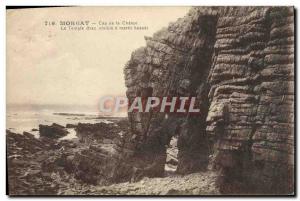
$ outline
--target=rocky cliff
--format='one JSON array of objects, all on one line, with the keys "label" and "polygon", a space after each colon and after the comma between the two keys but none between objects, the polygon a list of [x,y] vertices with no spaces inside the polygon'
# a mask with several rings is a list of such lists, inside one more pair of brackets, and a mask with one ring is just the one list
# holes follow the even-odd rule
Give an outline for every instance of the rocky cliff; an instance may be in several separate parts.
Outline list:
[{"label": "rocky cliff", "polygon": [[[7,149],[8,191],[10,195],[165,195],[268,194],[294,194],[294,40],[294,9],[290,7],[193,7],[187,15],[154,34],[153,37],[146,37],[146,46],[134,51],[124,70],[128,98],[131,102],[136,97],[196,97],[196,104],[201,113],[164,113],[153,110],[149,112],[130,112],[127,119],[117,119],[109,123],[102,122],[93,124],[84,123],[61,125],[56,124],[39,126],[40,138],[36,139],[32,134],[25,132],[20,135],[7,130]],[[67,128],[74,128],[77,138],[72,140],[62,139],[68,132]]]},{"label": "rocky cliff", "polygon": [[124,70],[127,89],[127,97],[131,100],[136,97],[195,96],[201,111],[199,115],[184,115],[159,113],[152,111],[148,113],[136,112],[129,113],[130,130],[125,139],[124,147],[122,151],[126,165],[134,167],[129,176],[138,179],[144,176],[150,177],[163,176],[166,157],[166,147],[169,143],[172,136],[178,136],[178,160],[177,173],[184,174],[200,171],[207,171],[208,167],[216,170],[220,173],[218,179],[221,193],[258,193],[285,194],[293,192],[294,142],[294,9],[290,7],[193,7],[187,15],[154,34],[153,37],[145,37],[147,45],[133,52],[131,57]]}]

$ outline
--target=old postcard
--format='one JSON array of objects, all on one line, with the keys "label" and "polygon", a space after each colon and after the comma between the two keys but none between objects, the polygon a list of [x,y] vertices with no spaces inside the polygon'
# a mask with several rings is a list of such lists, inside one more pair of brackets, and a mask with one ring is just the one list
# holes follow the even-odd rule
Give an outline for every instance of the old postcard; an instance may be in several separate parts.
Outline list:
[{"label": "old postcard", "polygon": [[294,158],[295,143],[294,138],[294,7],[234,7],[230,6],[198,7],[79,7],[6,8],[7,38],[6,97],[7,193],[12,196],[31,195],[132,195],[155,196],[184,195],[202,196],[245,195],[295,195]]}]

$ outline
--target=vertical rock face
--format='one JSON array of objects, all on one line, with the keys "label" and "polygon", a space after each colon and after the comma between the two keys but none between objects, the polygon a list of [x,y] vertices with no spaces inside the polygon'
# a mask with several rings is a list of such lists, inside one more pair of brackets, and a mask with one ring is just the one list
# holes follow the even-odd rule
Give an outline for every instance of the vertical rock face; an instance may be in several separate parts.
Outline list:
[{"label": "vertical rock face", "polygon": [[204,10],[202,14],[198,14],[199,10],[193,9],[189,15],[169,25],[169,27],[158,32],[151,38],[146,37],[147,46],[139,49],[132,54],[132,58],[125,67],[127,94],[128,98],[132,99],[138,96],[145,98],[151,96],[162,97],[171,96],[199,96],[199,105],[205,111],[201,115],[194,117],[170,114],[167,116],[163,113],[152,112],[148,113],[128,113],[131,124],[132,137],[128,140],[127,144],[134,152],[135,157],[146,157],[146,159],[137,159],[142,162],[139,168],[148,170],[154,176],[162,176],[164,172],[164,167],[166,155],[166,148],[172,136],[179,135],[178,145],[179,151],[179,157],[178,172],[186,173],[206,168],[208,161],[208,150],[207,141],[205,133],[205,122],[207,110],[207,91],[206,80],[209,70],[211,64],[215,37],[216,19],[216,12],[210,9]]},{"label": "vertical rock face", "polygon": [[213,167],[221,172],[220,179],[220,189],[225,193],[289,193],[293,192],[293,182],[294,102],[294,9],[287,7],[195,7],[183,18],[178,20],[151,37],[146,37],[147,46],[134,51],[124,70],[128,97],[130,101],[137,97],[196,96],[198,105],[201,111],[199,115],[183,114],[185,115],[159,113],[152,111],[148,113],[134,112],[128,114],[130,123],[131,131],[126,138],[123,150],[124,156],[135,169],[133,177],[150,176],[163,176],[166,157],[166,148],[172,136],[178,136],[178,163],[177,172],[183,174],[206,170],[210,156]]},{"label": "vertical rock face", "polygon": [[[210,84],[209,100],[210,104],[207,120],[207,134],[211,134],[215,138],[216,152],[215,164],[222,169],[226,181],[238,180],[247,181],[257,187],[257,191],[287,192],[288,184],[293,185],[292,181],[286,180],[291,177],[293,162],[293,127],[294,69],[293,47],[294,39],[293,8],[278,8],[226,8],[218,18],[214,62],[211,68],[208,80]],[[286,181],[284,185],[276,185]]]}]

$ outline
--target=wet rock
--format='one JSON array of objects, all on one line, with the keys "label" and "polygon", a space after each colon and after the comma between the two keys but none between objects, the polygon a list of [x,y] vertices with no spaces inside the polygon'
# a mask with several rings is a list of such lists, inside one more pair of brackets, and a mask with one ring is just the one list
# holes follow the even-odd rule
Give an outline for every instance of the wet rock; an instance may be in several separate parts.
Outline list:
[{"label": "wet rock", "polygon": [[102,122],[93,124],[87,123],[79,123],[76,127],[75,129],[78,137],[81,142],[92,142],[97,141],[100,143],[110,143],[114,142],[118,143],[121,138],[122,137],[118,134],[122,131],[122,129],[118,124],[112,123],[105,123]]},{"label": "wet rock", "polygon": [[91,144],[88,148],[84,149],[79,152],[77,152],[72,160],[75,170],[74,175],[75,173],[75,178],[89,184],[95,185],[98,184],[106,184],[111,183],[115,181],[115,171],[118,167],[119,155],[117,150],[113,144]]},{"label": "wet rock", "polygon": [[73,124],[66,124],[66,128],[76,128],[77,125]]},{"label": "wet rock", "polygon": [[39,125],[39,132],[41,137],[56,138],[56,139],[59,138],[66,136],[69,132],[62,126],[58,124],[54,123],[53,124],[49,126],[47,125]]},{"label": "wet rock", "polygon": [[8,186],[10,195],[47,195],[56,194],[58,189],[58,185],[53,181],[49,175],[44,175],[42,170],[40,161],[42,161],[48,158],[48,151],[51,149],[51,145],[45,143],[36,138],[32,135],[25,132],[23,135],[14,133],[7,131],[7,154],[8,176]]},{"label": "wet rock", "polygon": [[[121,148],[116,144],[114,138],[105,138],[106,135],[101,135],[95,143],[87,143],[81,142],[77,139],[71,140],[57,140],[56,138],[44,136],[36,139],[32,134],[25,131],[23,135],[11,132],[7,129],[7,141],[8,149],[7,153],[9,174],[9,195],[46,195],[44,194],[54,195],[63,191],[67,192],[70,186],[74,183],[80,188],[84,185],[109,184],[117,181],[116,175],[126,175],[126,168],[117,166],[121,160],[119,152]],[[99,128],[103,129],[103,127],[98,125],[94,126],[90,124],[83,129],[91,132],[87,135],[92,135]],[[120,128],[116,130],[116,124],[112,128],[111,132],[116,134],[120,138],[118,134]],[[61,126],[54,124],[54,128],[65,129]],[[121,129],[124,133],[127,131]]]},{"label": "wet rock", "polygon": [[23,132],[23,135],[29,137],[27,138],[31,138],[35,136],[34,135],[28,132]]}]

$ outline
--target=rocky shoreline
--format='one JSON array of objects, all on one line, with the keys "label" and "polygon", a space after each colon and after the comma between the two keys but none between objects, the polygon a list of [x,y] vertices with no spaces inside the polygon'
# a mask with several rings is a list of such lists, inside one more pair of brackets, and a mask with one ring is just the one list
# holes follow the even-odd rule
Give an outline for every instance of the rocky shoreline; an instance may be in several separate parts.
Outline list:
[{"label": "rocky shoreline", "polygon": [[[146,100],[150,97],[196,97],[200,111],[199,115],[186,114],[182,115],[159,113],[152,110],[148,112],[128,112],[128,119],[118,121],[111,118],[112,124],[107,123],[66,125],[76,131],[77,138],[72,140],[61,140],[69,134],[65,127],[56,124],[39,126],[40,138],[36,139],[29,133],[18,134],[7,131],[7,148],[9,195],[54,195],[58,194],[69,195],[121,195],[130,194],[139,195],[200,194],[261,195],[295,195],[295,181],[294,168],[295,164],[294,141],[295,120],[294,109],[295,90],[294,85],[294,19],[295,11],[293,7],[193,7],[186,16],[155,33],[152,37],[145,37],[146,45],[135,50],[124,68],[126,96],[131,104],[136,97]],[[172,147],[172,138],[178,138],[176,146]],[[73,121],[79,118],[69,116]],[[171,173],[176,167],[176,174]]]},{"label": "rocky shoreline", "polygon": [[[204,187],[210,189],[205,193],[215,192],[214,181],[214,174],[205,173],[206,176],[202,178],[201,174],[196,176],[186,187],[179,191],[179,185],[176,186],[177,180],[188,180],[189,177],[174,175],[178,161],[177,162],[176,141],[170,144],[168,151],[166,162],[166,171],[165,178],[139,178],[136,180],[129,180],[119,176],[125,173],[118,173],[119,167],[123,167],[122,160],[124,137],[128,131],[128,120],[125,118],[120,118],[110,123],[81,123],[63,126],[55,123],[51,125],[39,125],[40,138],[36,138],[33,134],[26,132],[22,134],[15,133],[7,130],[6,134],[7,142],[7,151],[8,179],[9,195],[82,195],[86,194],[99,195],[105,195],[116,194],[121,195],[136,194],[140,195],[151,194],[184,194],[204,191],[197,186],[197,179],[201,180],[206,177],[208,182],[202,182]],[[68,140],[61,139],[68,134],[67,128],[75,128],[77,138]],[[143,187],[144,183],[150,183]],[[151,185],[153,188],[151,192]],[[118,184],[120,182],[126,182]]]},{"label": "rocky shoreline", "polygon": [[[8,173],[9,195],[55,195],[69,187],[65,186],[73,183],[84,184],[96,184],[101,183],[99,173],[93,167],[97,165],[92,163],[97,161],[101,157],[109,159],[117,149],[117,143],[120,143],[121,136],[117,134],[123,130],[127,120],[120,120],[110,124],[103,123],[89,124],[78,123],[77,125],[73,125],[77,131],[78,138],[70,140],[61,140],[61,137],[67,136],[68,132],[65,127],[54,123],[50,126],[44,125],[39,126],[40,137],[36,138],[31,134],[27,132],[19,134],[7,130],[7,155]],[[103,166],[100,166],[99,172]]]}]

